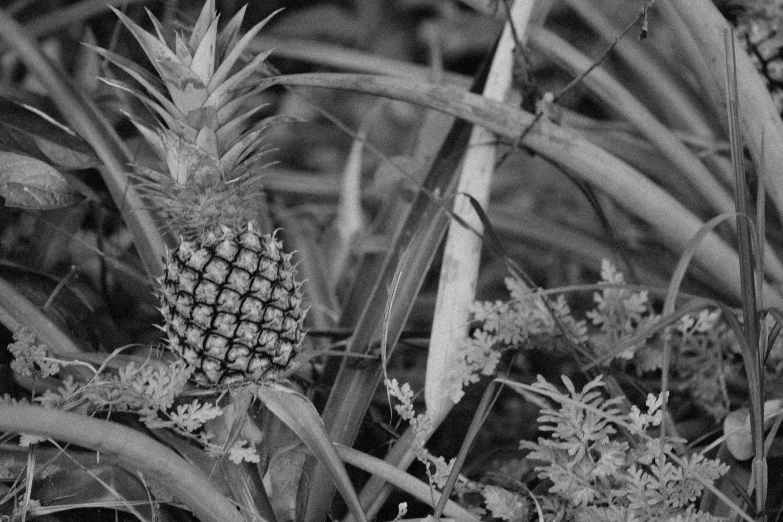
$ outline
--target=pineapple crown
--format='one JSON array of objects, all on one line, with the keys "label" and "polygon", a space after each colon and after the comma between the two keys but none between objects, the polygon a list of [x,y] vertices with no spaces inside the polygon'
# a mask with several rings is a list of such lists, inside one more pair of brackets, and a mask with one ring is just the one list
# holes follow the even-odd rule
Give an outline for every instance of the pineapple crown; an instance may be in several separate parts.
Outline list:
[{"label": "pineapple crown", "polygon": [[258,120],[257,114],[265,105],[256,103],[252,109],[246,109],[264,88],[252,79],[266,70],[265,61],[271,51],[262,52],[243,65],[239,60],[254,38],[276,12],[257,24],[240,38],[239,33],[246,9],[245,5],[219,32],[214,0],[207,0],[189,37],[163,27],[159,20],[148,11],[156,34],[149,33],[115,8],[116,15],[138,42],[157,73],[156,77],[137,64],[113,52],[99,48],[95,50],[130,76],[144,88],[146,94],[121,81],[104,79],[106,83],[129,93],[137,98],[157,116],[161,125],[152,128],[131,117],[134,124],[165,167],[164,173],[137,166],[143,181],[141,185],[160,209],[168,226],[184,234],[206,230],[218,217],[218,224],[234,226],[253,218],[247,209],[252,206],[251,200],[259,195],[260,187],[251,180],[251,170],[268,150],[262,146],[261,137],[273,119]]}]

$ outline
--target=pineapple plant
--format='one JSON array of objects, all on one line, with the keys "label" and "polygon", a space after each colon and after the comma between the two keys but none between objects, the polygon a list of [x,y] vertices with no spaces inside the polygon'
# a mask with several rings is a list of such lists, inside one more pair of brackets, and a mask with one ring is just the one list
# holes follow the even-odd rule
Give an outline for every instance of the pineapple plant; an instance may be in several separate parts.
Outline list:
[{"label": "pineapple plant", "polygon": [[142,85],[146,94],[121,81],[105,80],[110,84],[133,95],[155,114],[158,124],[154,127],[130,117],[140,133],[153,150],[163,169],[135,166],[138,182],[167,229],[180,239],[177,248],[168,251],[159,291],[160,307],[170,348],[194,368],[194,380],[204,386],[256,383],[281,377],[292,365],[303,336],[303,317],[301,285],[295,278],[295,266],[274,235],[261,233],[252,219],[261,190],[256,178],[266,152],[259,139],[269,122],[256,117],[262,105],[247,109],[259,94],[252,81],[264,70],[265,52],[242,64],[243,51],[271,17],[257,24],[240,38],[239,31],[245,12],[244,7],[219,31],[214,0],[207,0],[188,38],[165,27],[149,12],[155,32],[154,36],[115,9],[118,18],[137,40],[157,73],[157,78],[137,64],[105,49],[96,50]]}]

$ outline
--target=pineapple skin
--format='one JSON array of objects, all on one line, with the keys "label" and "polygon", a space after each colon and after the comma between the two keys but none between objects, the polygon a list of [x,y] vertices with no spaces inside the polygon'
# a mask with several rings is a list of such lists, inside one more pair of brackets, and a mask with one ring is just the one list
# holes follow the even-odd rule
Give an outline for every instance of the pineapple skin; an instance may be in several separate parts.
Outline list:
[{"label": "pineapple skin", "polygon": [[161,282],[160,301],[170,348],[195,368],[194,379],[199,385],[228,385],[281,379],[290,366],[303,337],[303,319],[301,285],[295,279],[295,269],[291,263],[291,255],[283,252],[280,242],[272,235],[258,233],[251,223],[237,231],[228,228],[207,234],[201,241],[181,240],[179,247],[169,255]]}]

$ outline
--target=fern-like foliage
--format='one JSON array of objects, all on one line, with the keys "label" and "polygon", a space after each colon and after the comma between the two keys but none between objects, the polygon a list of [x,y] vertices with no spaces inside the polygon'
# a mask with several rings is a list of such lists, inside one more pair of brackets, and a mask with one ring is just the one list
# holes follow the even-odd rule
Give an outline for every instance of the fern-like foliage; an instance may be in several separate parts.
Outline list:
[{"label": "fern-like foliage", "polygon": [[[92,415],[115,411],[136,413],[142,422],[150,429],[168,429],[203,446],[210,455],[217,456],[225,455],[234,462],[259,462],[259,457],[253,445],[247,446],[247,440],[237,439],[229,449],[209,441],[214,435],[204,427],[207,422],[222,415],[224,410],[215,403],[196,400],[182,402],[181,397],[193,370],[181,360],[167,363],[149,361],[141,366],[132,362],[111,371],[106,363],[100,368],[90,368],[93,374],[87,382],[78,381],[71,375],[62,376],[59,385],[37,396],[32,400],[45,408],[58,409]],[[84,362],[64,360],[51,353],[47,346],[37,340],[34,334],[23,328],[15,333],[15,341],[9,348],[15,358],[11,366],[22,375],[38,377],[60,376],[61,369],[70,365],[90,366]],[[42,441],[40,437],[23,435],[19,444],[26,445]]]},{"label": "fern-like foliage", "polygon": [[[707,483],[711,483],[728,470],[728,466],[695,453],[675,460],[672,445],[668,440],[662,447],[660,441],[648,434],[648,430],[661,422],[661,400],[650,394],[645,413],[635,407],[628,415],[621,414],[617,399],[605,399],[602,394],[604,384],[601,376],[595,378],[578,391],[568,377],[562,376],[567,395],[540,376],[533,389],[555,401],[556,406],[544,409],[539,419],[542,431],[550,432],[551,438],[539,438],[537,442],[523,441],[519,447],[531,450],[528,457],[542,462],[536,468],[540,477],[550,483],[548,491],[553,494],[546,503],[545,519],[582,521],[595,520],[651,522],[671,522],[677,520],[712,522],[720,519],[696,509],[695,504]],[[626,440],[618,440],[616,435],[620,426],[628,435]]]},{"label": "fern-like foliage", "polygon": [[[574,316],[564,296],[550,297],[550,293],[531,289],[515,278],[506,278],[506,284],[512,299],[506,302],[480,302],[473,305],[472,311],[478,326],[460,348],[452,369],[455,402],[461,398],[463,387],[478,380],[481,375],[492,375],[500,358],[500,352],[511,349],[538,350],[555,353],[573,353],[576,346],[588,360],[599,361],[606,367],[612,365],[624,371],[631,370],[642,376],[661,369],[663,362],[663,343],[659,332],[639,342],[631,340],[641,332],[655,330],[663,318],[655,312],[647,291],[628,288],[624,276],[606,259],[601,266],[600,290],[593,293],[594,308],[580,318]],[[729,405],[726,381],[742,378],[742,363],[734,332],[725,324],[719,310],[706,309],[697,313],[685,315],[669,326],[667,335],[672,349],[670,369],[672,379],[679,390],[689,393],[692,400],[719,421],[727,414]],[[773,350],[769,359],[770,364],[783,360],[779,350]]]}]

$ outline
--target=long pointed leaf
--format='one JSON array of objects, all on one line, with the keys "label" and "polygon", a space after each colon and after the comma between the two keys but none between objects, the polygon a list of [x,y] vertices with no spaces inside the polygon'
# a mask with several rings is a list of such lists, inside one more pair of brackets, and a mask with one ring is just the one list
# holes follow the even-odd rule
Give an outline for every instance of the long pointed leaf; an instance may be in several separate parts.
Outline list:
[{"label": "long pointed leaf", "polygon": [[[342,326],[354,327],[356,332],[345,349],[349,353],[373,354],[383,337],[393,350],[403,329],[431,263],[445,234],[450,219],[439,202],[432,199],[431,194],[450,194],[456,186],[456,170],[468,143],[471,127],[466,121],[457,120],[445,138],[420,191],[409,210],[380,267],[377,258],[368,255],[364,258],[358,272],[357,281],[346,300],[349,304],[340,320]],[[359,367],[346,361],[342,364],[323,414],[327,429],[335,442],[348,445],[353,443],[372,396],[382,377],[381,361],[367,363]],[[310,522],[320,521],[327,511],[333,496],[323,469],[317,466],[313,473],[312,488],[305,521]],[[396,298],[387,314],[386,308],[392,283],[398,271],[401,276],[396,288]],[[484,74],[476,81],[479,88],[483,86]],[[367,281],[376,278],[369,291]],[[406,266],[398,267],[404,259]]]},{"label": "long pointed leaf", "polygon": [[360,522],[367,522],[357,495],[351,483],[344,466],[326,432],[320,417],[312,404],[302,395],[294,391],[279,385],[261,386],[257,392],[257,396],[267,407],[270,411],[287,425],[316,456],[332,477],[337,488],[345,500],[353,516]]},{"label": "long pointed leaf", "polygon": [[229,52],[217,70],[207,86],[207,90],[211,92],[224,83],[235,64],[252,40],[273,17],[280,12],[280,8],[272,13],[263,20],[250,29]]},{"label": "long pointed leaf", "polygon": [[204,84],[198,76],[191,70],[183,65],[173,51],[157,38],[142,28],[117,9],[112,8],[116,15],[131,33],[140,45],[162,79],[176,106],[185,114],[202,106],[207,97],[207,92]]},{"label": "long pointed leaf", "polygon": [[[166,97],[161,92],[164,87],[160,80],[143,69],[134,62],[108,50],[98,47],[90,46],[90,48],[124,71],[142,85],[147,92],[154,97],[157,102],[176,119],[185,119],[185,117],[178,107],[175,105]],[[131,92],[136,89],[130,88]]]},{"label": "long pointed leaf", "polygon": [[220,108],[230,100],[234,95],[236,90],[240,87],[242,83],[253,75],[262,71],[265,61],[272,52],[272,50],[256,55],[248,64],[239,71],[224,82],[218,85],[213,92],[211,92],[205,103]]}]

